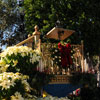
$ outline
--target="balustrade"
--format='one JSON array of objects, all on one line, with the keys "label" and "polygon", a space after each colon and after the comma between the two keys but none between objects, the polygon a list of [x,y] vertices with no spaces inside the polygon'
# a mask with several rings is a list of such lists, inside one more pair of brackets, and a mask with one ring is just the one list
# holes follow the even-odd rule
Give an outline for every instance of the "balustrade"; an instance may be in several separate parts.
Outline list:
[{"label": "balustrade", "polygon": [[[54,74],[55,76],[56,77],[52,78],[51,83],[60,83],[58,82],[62,83],[66,83],[66,82],[68,83],[69,82],[69,78],[71,75],[71,73],[74,73],[78,71],[82,71],[84,70],[83,57],[83,44],[79,45],[71,45],[71,47],[74,53],[73,54],[73,59],[72,57],[73,61],[73,65],[69,66],[71,67],[67,69],[67,70],[60,67],[55,63],[54,62],[54,58],[52,58],[52,52],[50,50],[54,48],[57,48],[57,45],[54,43],[41,43],[41,42],[40,38],[39,41],[37,45],[37,46],[36,50],[37,48],[40,52],[41,50],[42,56],[42,57],[39,63],[38,68],[40,71],[44,71],[48,73],[49,74]],[[34,35],[21,42],[16,45],[17,46],[23,45],[27,45],[28,47],[28,43],[32,43],[33,42],[32,39],[34,39]],[[59,58],[61,58],[60,55]]]}]

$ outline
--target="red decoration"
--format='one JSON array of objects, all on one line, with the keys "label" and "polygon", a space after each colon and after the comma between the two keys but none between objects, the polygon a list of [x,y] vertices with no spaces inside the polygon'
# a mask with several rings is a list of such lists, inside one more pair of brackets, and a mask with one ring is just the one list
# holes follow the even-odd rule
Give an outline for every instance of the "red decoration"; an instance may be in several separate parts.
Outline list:
[{"label": "red decoration", "polygon": [[66,46],[65,46],[60,43],[58,43],[58,48],[61,54],[61,63],[63,68],[65,68],[71,65],[72,64],[72,60],[70,55],[71,51],[71,47],[70,43],[66,44]]}]

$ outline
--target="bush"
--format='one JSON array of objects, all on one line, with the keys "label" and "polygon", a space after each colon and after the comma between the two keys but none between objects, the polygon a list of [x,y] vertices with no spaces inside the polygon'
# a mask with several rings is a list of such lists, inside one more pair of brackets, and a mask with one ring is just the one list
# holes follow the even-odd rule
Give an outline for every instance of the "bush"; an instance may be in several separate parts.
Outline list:
[{"label": "bush", "polygon": [[97,85],[97,80],[95,75],[90,73],[84,73],[76,72],[78,73],[74,73],[70,79],[70,81],[72,84],[79,85],[83,85],[81,86],[87,85],[92,88],[95,88]]},{"label": "bush", "polygon": [[22,95],[23,96],[27,94],[25,93],[29,93],[31,90],[31,88],[28,82],[27,81],[27,80],[29,77],[25,75],[23,75],[19,73],[5,72],[1,74],[0,75],[0,98],[1,100],[6,98],[7,100],[12,98],[12,95],[17,94],[15,93]]},{"label": "bush", "polygon": [[39,52],[34,50],[34,51],[30,48],[29,48],[26,46],[21,46],[17,47],[16,46],[12,47],[8,47],[5,51],[0,54],[1,58],[0,63],[0,72],[6,72],[4,71],[11,72],[15,72],[13,73],[18,72],[19,72],[23,74],[29,75],[33,73],[34,69],[36,69],[38,63],[40,58],[40,56]]},{"label": "bush", "polygon": [[[0,94],[1,98],[5,98],[6,96],[6,99],[4,100],[10,100],[9,98],[12,98],[11,100],[18,100],[13,98],[19,97],[17,98],[22,98],[22,97],[24,98],[24,96],[29,99],[29,94],[32,94],[32,95],[30,95],[32,99],[33,100],[34,96],[33,98],[33,94],[37,94],[35,95],[39,94],[40,96],[40,91],[43,86],[44,85],[48,83],[49,77],[51,75],[46,74],[45,72],[41,72],[37,71],[37,66],[41,57],[41,53],[36,50],[31,50],[33,49],[26,47],[28,46],[11,46],[13,47],[9,47],[4,51],[0,54],[0,70],[1,76],[5,76],[6,75],[7,77],[12,74],[12,77],[8,78],[4,82],[8,84],[9,88],[6,87],[6,89],[2,89],[4,85],[4,83],[0,80],[1,87],[0,88],[2,92],[0,92]],[[28,96],[26,96],[26,92],[24,88],[24,82],[26,83],[26,81],[22,81],[23,77],[20,76],[23,75],[27,75],[27,77],[29,77],[27,81],[27,85],[25,85],[31,87],[31,92],[30,90]],[[20,79],[13,80],[14,76],[16,79],[16,75],[17,73],[21,73],[18,77],[20,77]],[[24,100],[25,99],[18,99],[19,100]],[[28,100],[26,98],[25,100]],[[11,82],[13,81],[14,83]],[[12,83],[13,85],[10,84]],[[28,84],[29,82],[29,86]],[[8,82],[10,83],[7,83]]]}]

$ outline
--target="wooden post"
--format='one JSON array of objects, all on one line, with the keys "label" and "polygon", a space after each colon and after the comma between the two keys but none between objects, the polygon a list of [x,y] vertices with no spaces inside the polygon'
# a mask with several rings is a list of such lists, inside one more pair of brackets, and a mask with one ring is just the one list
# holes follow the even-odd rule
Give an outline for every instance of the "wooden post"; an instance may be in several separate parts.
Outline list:
[{"label": "wooden post", "polygon": [[41,51],[41,39],[39,39],[39,41],[37,45],[37,48],[36,49],[40,51]]},{"label": "wooden post", "polygon": [[[27,44],[28,47],[32,48],[33,43],[33,39],[32,39],[28,41]],[[28,38],[32,35],[28,34]]]},{"label": "wooden post", "polygon": [[83,40],[81,41],[82,49],[82,72],[86,71],[85,70],[84,63],[84,49]]},{"label": "wooden post", "polygon": [[36,49],[38,49],[40,42],[40,35],[41,33],[39,31],[39,27],[37,25],[34,27],[35,31],[31,34],[34,35],[35,48]]}]

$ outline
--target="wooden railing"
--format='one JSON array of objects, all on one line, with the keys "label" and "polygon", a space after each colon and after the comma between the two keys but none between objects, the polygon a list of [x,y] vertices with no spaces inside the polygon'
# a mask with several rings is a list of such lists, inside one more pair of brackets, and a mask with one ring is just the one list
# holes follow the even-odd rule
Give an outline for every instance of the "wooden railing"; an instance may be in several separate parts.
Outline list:
[{"label": "wooden railing", "polygon": [[[41,49],[43,56],[43,61],[45,62],[46,60],[46,64],[44,66],[45,69],[47,65],[48,67],[49,72],[56,74],[59,74],[59,66],[58,66],[53,62],[53,58],[51,56],[51,52],[49,51],[50,49],[55,47],[55,43],[53,44],[54,43],[50,44],[52,43],[46,44],[48,43],[42,43],[41,45]],[[74,63],[73,61],[74,71],[79,71],[79,66],[80,68],[80,69],[83,73],[84,69],[84,64],[82,63],[84,63],[83,59],[84,61],[83,57],[83,53],[82,46],[84,44],[79,45],[71,45],[71,46],[75,53],[73,55]],[[63,71],[62,73],[64,73]]]},{"label": "wooden railing", "polygon": [[[54,79],[53,77],[52,79],[50,83],[50,84],[53,83],[51,84],[55,83],[53,84],[57,83],[55,84],[62,83],[69,83],[69,78],[71,74],[69,73],[72,71],[67,72],[69,71],[65,72],[67,71],[63,69],[61,70],[59,69],[59,65],[58,67],[55,63],[54,65],[53,58],[51,56],[51,52],[49,51],[50,49],[55,47],[55,43],[41,43],[40,39],[39,41],[39,45],[38,43],[39,50],[40,50],[42,54],[42,58],[39,63],[38,67],[40,71],[46,71],[47,73],[51,73],[55,75]],[[80,70],[84,71],[84,63],[83,59],[84,61],[83,56],[84,58],[83,53],[83,43],[80,45],[71,45],[73,49],[75,52],[73,56],[74,58],[74,64],[73,62],[74,69],[72,72],[73,74],[73,71],[75,72],[79,71],[78,67],[82,68]],[[30,37],[23,41],[15,45],[18,46],[23,45],[28,43],[32,43],[32,42],[31,40],[35,37],[33,36]]]},{"label": "wooden railing", "polygon": [[18,46],[22,45],[29,42],[30,42],[30,39],[31,41],[34,37],[34,35],[33,35],[29,37],[23,41],[15,45]]}]

